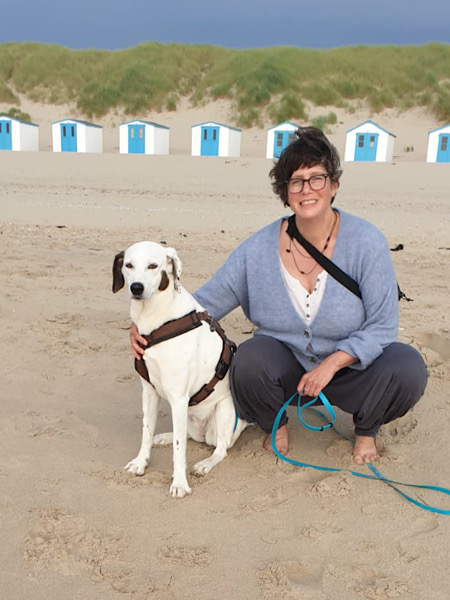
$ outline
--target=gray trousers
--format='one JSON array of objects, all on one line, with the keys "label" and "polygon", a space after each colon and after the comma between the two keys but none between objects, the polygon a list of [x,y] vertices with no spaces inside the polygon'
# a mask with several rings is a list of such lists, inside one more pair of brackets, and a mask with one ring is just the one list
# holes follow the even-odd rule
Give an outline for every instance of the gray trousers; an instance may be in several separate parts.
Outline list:
[{"label": "gray trousers", "polygon": [[[353,415],[355,434],[374,437],[380,426],[406,414],[418,401],[424,393],[428,376],[424,361],[419,352],[412,347],[401,343],[393,343],[385,348],[382,354],[366,370],[356,370],[348,367],[340,370],[323,390],[330,403]],[[305,371],[288,348],[273,338],[265,336],[256,336],[244,342],[239,346],[232,362],[230,374],[232,394],[239,417],[251,423],[256,422],[266,434],[271,432],[276,415],[287,399],[293,395],[301,378]],[[280,422],[280,427],[286,424],[288,420],[285,412]],[[305,402],[312,398],[304,396]]]}]

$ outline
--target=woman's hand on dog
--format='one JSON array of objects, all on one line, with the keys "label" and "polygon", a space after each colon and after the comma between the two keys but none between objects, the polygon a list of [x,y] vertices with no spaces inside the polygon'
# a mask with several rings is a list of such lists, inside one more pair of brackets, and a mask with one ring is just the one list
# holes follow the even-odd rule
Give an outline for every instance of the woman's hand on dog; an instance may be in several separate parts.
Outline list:
[{"label": "woman's hand on dog", "polygon": [[133,356],[138,360],[140,360],[144,354],[145,350],[140,344],[145,345],[146,347],[147,343],[146,339],[139,334],[137,327],[133,322],[130,328],[130,334],[129,332],[130,338],[131,348]]}]

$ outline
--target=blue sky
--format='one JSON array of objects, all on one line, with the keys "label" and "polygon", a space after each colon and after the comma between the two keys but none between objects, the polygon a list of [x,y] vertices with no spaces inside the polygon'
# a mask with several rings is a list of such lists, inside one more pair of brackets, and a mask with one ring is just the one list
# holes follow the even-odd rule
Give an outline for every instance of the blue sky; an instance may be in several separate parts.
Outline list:
[{"label": "blue sky", "polygon": [[0,43],[12,41],[35,41],[60,44],[73,48],[89,48],[122,49],[146,41],[173,42],[195,44],[204,43],[233,48],[263,47],[285,45],[309,48],[327,48],[360,44],[421,44],[433,41],[450,43],[450,0],[308,0],[168,0],[13,0],[0,0]]}]

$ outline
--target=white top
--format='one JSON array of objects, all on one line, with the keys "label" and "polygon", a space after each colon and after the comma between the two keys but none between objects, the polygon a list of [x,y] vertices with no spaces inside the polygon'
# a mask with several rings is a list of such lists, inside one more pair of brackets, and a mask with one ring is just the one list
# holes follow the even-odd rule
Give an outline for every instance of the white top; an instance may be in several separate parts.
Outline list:
[{"label": "white top", "polygon": [[313,321],[319,309],[323,296],[328,273],[324,270],[318,274],[315,285],[311,294],[303,287],[299,280],[292,276],[281,261],[283,278],[291,301],[294,307],[302,320],[309,324]]}]

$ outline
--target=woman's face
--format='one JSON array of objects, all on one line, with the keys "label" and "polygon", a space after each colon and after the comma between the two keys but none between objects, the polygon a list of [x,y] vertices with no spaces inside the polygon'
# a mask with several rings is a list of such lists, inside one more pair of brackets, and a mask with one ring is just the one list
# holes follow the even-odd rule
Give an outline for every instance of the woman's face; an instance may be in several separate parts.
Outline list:
[{"label": "woman's face", "polygon": [[339,186],[338,182],[332,182],[325,169],[322,165],[318,165],[310,167],[300,167],[293,172],[289,180],[287,192],[289,206],[296,215],[302,219],[310,219],[324,214],[330,210],[332,200],[336,193]]}]

